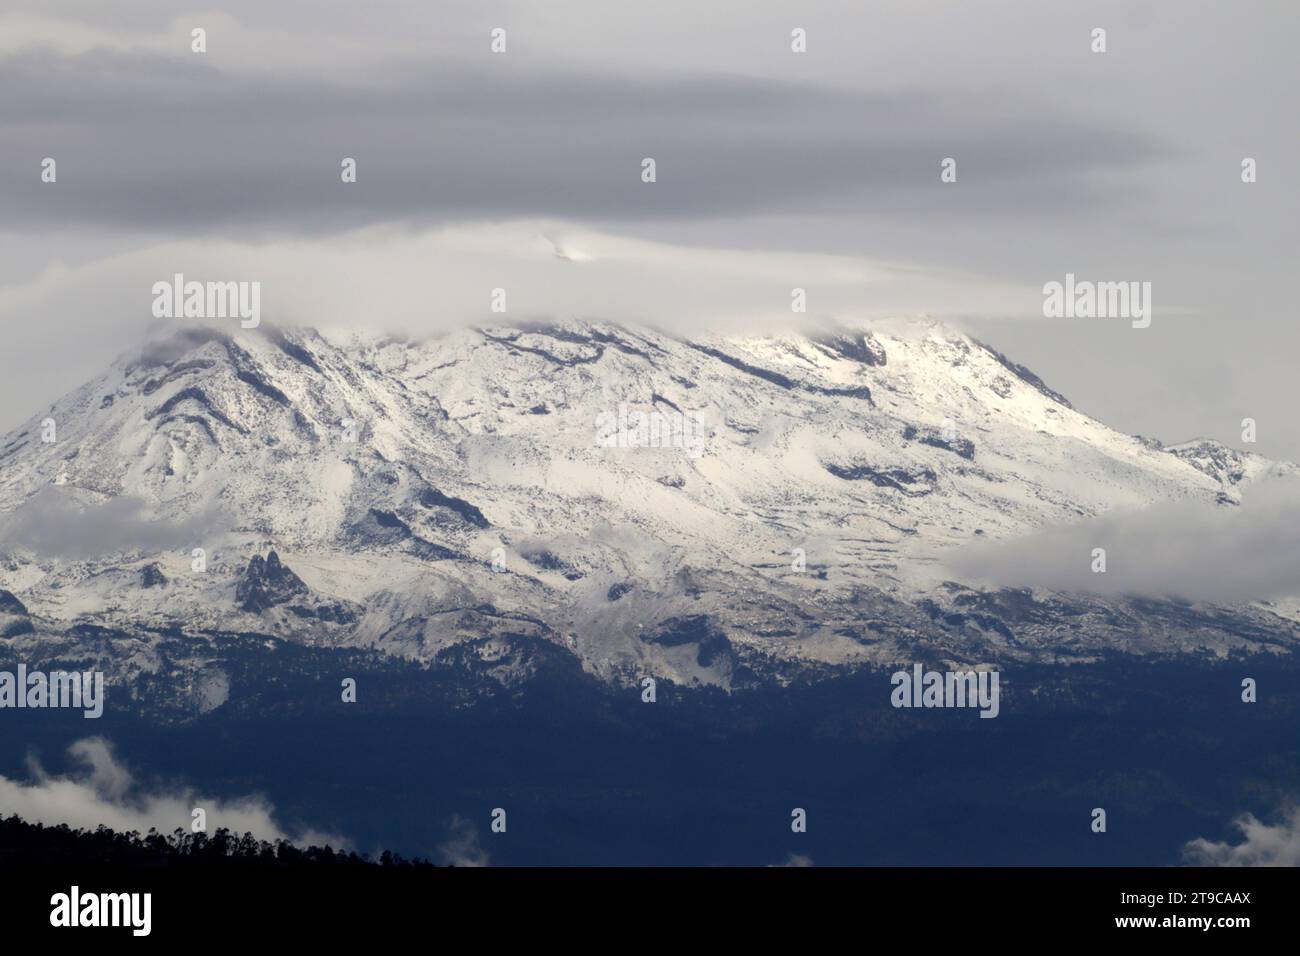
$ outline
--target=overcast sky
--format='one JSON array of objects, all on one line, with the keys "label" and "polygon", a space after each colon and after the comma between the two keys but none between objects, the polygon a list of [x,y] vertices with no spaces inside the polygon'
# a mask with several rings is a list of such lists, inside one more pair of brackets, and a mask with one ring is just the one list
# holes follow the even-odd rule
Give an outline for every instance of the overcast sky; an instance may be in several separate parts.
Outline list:
[{"label": "overcast sky", "polygon": [[[261,280],[264,320],[424,331],[466,321],[487,321],[490,288],[508,288],[511,317],[605,317],[695,328],[764,329],[789,321],[789,288],[807,287],[810,314],[856,321],[886,314],[926,314],[954,321],[1036,371],[1078,406],[1117,427],[1170,441],[1209,435],[1239,446],[1241,418],[1258,420],[1258,452],[1300,460],[1300,385],[1293,370],[1300,344],[1293,285],[1300,218],[1296,124],[1300,6],[1289,0],[1122,2],[815,2],[659,0],[655,3],[439,1],[224,0],[221,13],[167,1],[5,0],[0,30],[0,430],[12,427],[97,372],[150,329],[151,283],[179,271],[192,278]],[[1071,273],[1092,280],[1152,282],[1152,326],[1134,330],[1126,320],[1042,318],[1042,285]],[[342,157],[358,160],[358,183],[340,183]],[[939,162],[956,158],[958,182],[940,183]],[[1242,158],[1258,160],[1258,183],[1241,183]],[[658,182],[641,183],[641,159],[656,159]],[[807,30],[807,54],[790,52],[793,28]],[[1093,27],[1107,29],[1107,53],[1091,52]],[[57,159],[57,183],[39,180],[45,156]],[[490,30],[506,29],[506,53],[490,52]],[[191,52],[192,28],[207,30],[207,53]]]}]

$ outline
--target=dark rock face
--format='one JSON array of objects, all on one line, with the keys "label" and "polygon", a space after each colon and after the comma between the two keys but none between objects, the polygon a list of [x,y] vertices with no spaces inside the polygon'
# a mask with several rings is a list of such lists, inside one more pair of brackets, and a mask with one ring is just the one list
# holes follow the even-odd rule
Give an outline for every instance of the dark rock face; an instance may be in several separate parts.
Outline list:
[{"label": "dark rock face", "polygon": [[357,621],[357,608],[344,602],[322,600],[291,570],[281,562],[276,552],[271,550],[265,560],[257,555],[250,560],[244,577],[237,587],[236,596],[241,609],[255,614],[283,605],[285,610],[300,619],[316,621],[327,624],[348,625]]},{"label": "dark rock face", "polygon": [[393,512],[371,508],[364,519],[354,526],[353,533],[359,544],[372,547],[387,547],[408,546],[414,554],[425,560],[455,560],[464,557],[455,551],[416,535],[408,524]]},{"label": "dark rock face", "polygon": [[726,662],[734,666],[735,660],[734,649],[725,633],[714,626],[706,615],[691,615],[663,620],[659,632],[641,638],[644,642],[669,647],[674,647],[691,644],[697,644],[697,664],[702,667],[709,667],[721,662]]},{"label": "dark rock face", "polygon": [[975,455],[975,446],[973,441],[953,436],[949,438],[940,432],[932,429],[923,429],[912,425],[904,427],[903,436],[906,440],[917,440],[924,444],[954,453],[968,460],[973,460]]},{"label": "dark rock face", "polygon": [[1246,476],[1246,463],[1242,454],[1215,441],[1204,440],[1168,449],[1170,453],[1184,460],[1203,473],[1225,485],[1238,485]]},{"label": "dark rock face", "polygon": [[712,347],[695,343],[687,343],[691,348],[710,356],[736,369],[786,389],[793,390],[801,389],[818,394],[859,398],[867,401],[873,404],[870,390],[867,386],[829,387],[812,384],[801,383],[781,373],[755,365]]},{"label": "dark rock face", "polygon": [[22,634],[33,633],[34,628],[28,617],[28,612],[25,606],[13,593],[0,588],[0,638],[11,638]]},{"label": "dark rock face", "polygon": [[868,366],[881,367],[886,365],[887,357],[883,346],[869,333],[846,333],[823,336],[812,340],[828,351],[848,359],[854,360]]},{"label": "dark rock face", "polygon": [[356,614],[347,606],[341,603],[323,603],[317,606],[289,605],[288,610],[298,618],[318,620],[325,623],[350,624],[356,622]]},{"label": "dark rock face", "polygon": [[259,613],[277,605],[285,603],[297,596],[308,594],[309,590],[303,581],[286,566],[282,565],[276,552],[271,550],[265,560],[259,555],[255,555],[250,561],[244,577],[237,587],[236,597],[242,610]]},{"label": "dark rock face", "polygon": [[34,633],[34,628],[29,619],[21,617],[0,615],[0,638],[12,638],[24,634]]},{"label": "dark rock face", "polygon": [[844,480],[867,480],[880,487],[892,488],[902,492],[910,497],[917,497],[931,493],[937,474],[927,467],[916,471],[899,468],[879,468],[863,465],[844,465],[833,463],[828,463],[823,466],[832,474]]},{"label": "dark rock face", "polygon": [[542,550],[522,555],[528,562],[543,570],[562,572],[567,580],[577,580],[582,578],[583,574],[569,563],[549,550]]},{"label": "dark rock face", "polygon": [[310,352],[301,345],[288,339],[282,331],[273,328],[269,336],[283,352],[303,365],[319,373],[323,371]]},{"label": "dark rock face", "polygon": [[490,526],[489,522],[478,508],[465,500],[445,494],[431,487],[425,489],[420,496],[420,503],[427,508],[445,508],[458,515],[461,520],[476,527],[485,529]]},{"label": "dark rock face", "polygon": [[27,609],[17,597],[10,591],[4,589],[0,589],[0,614],[7,614],[20,615],[26,617],[29,613]]},{"label": "dark rock face", "polygon": [[152,563],[141,569],[141,587],[148,588],[167,585],[168,580],[157,563]]},{"label": "dark rock face", "polygon": [[983,343],[976,341],[979,345],[1009,371],[1045,396],[1067,408],[1074,408],[1064,396],[1050,388],[1035,374],[1024,366],[1014,363],[1003,354]]}]

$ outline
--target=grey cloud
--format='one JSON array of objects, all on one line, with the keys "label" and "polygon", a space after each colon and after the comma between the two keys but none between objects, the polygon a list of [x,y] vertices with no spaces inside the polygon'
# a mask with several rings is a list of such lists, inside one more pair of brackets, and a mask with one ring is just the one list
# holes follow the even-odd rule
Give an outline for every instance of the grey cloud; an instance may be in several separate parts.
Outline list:
[{"label": "grey cloud", "polygon": [[88,558],[136,549],[146,553],[190,545],[218,523],[218,512],[210,509],[185,522],[166,522],[147,518],[143,501],[126,496],[111,499],[99,505],[83,506],[58,487],[49,486],[34,495],[0,524],[0,546],[30,550],[47,557]]},{"label": "grey cloud", "polygon": [[[1031,586],[1069,592],[1166,597],[1221,603],[1236,603],[1278,597],[1293,593],[1300,574],[1300,541],[1294,533],[1300,522],[1300,485],[1295,480],[1265,481],[1247,490],[1239,507],[1186,502],[1154,506],[1144,511],[1113,513],[1067,527],[1050,529],[1024,537],[969,547],[945,561],[949,568],[969,578],[1001,586]],[[1108,566],[1105,573],[1092,572],[1092,551],[1104,547]]]},{"label": "grey cloud", "polygon": [[[990,109],[984,99],[955,90],[855,91],[730,75],[601,75],[559,70],[490,69],[475,61],[435,70],[393,67],[383,85],[338,85],[295,78],[238,75],[164,57],[97,52],[71,57],[31,52],[0,63],[0,122],[5,130],[0,195],[11,220],[37,229],[82,222],[105,227],[199,233],[237,226],[272,232],[334,230],[377,222],[543,216],[609,221],[638,221],[785,212],[839,216],[872,214],[1034,216],[1122,199],[1089,184],[1098,169],[1133,167],[1162,154],[1146,132],[1065,117],[1024,95]],[[955,153],[980,188],[945,194],[936,188],[939,159]],[[44,155],[59,162],[58,188],[47,188],[35,174]],[[344,155],[358,159],[358,183],[342,188],[338,166]],[[640,182],[640,161],[648,155],[658,162],[658,182]]]}]

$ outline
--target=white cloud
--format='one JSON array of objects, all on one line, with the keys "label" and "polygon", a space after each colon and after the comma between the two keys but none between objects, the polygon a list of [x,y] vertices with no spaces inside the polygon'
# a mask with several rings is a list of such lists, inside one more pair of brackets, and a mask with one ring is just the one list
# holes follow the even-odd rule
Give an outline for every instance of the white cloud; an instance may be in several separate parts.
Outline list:
[{"label": "white cloud", "polygon": [[[296,73],[309,76],[347,71],[351,82],[365,81],[368,67],[373,68],[379,55],[365,37],[355,35],[359,22],[350,23],[353,33],[316,29],[317,17],[304,16],[289,24],[258,22],[248,16],[238,18],[217,10],[196,11],[177,18],[165,9],[144,15],[139,23],[95,22],[73,16],[49,15],[44,7],[34,13],[8,13],[0,15],[0,58],[50,51],[68,57],[105,52],[127,54],[141,58],[163,58],[205,69],[253,75]],[[191,50],[193,29],[205,29],[207,52],[198,55]],[[418,51],[417,41],[408,38],[403,54],[413,57]]]},{"label": "white cloud", "polygon": [[488,865],[489,857],[486,851],[481,846],[477,827],[469,820],[459,815],[451,817],[448,828],[448,838],[438,849],[439,862],[445,865],[461,867],[483,867]]},{"label": "white cloud", "polygon": [[36,762],[30,767],[33,781],[24,783],[0,775],[0,813],[15,814],[29,822],[93,830],[102,824],[118,832],[147,832],[151,827],[166,835],[179,828],[189,831],[194,808],[204,809],[208,834],[223,827],[236,834],[251,833],[262,841],[288,840],[299,845],[327,845],[342,850],[350,847],[342,837],[312,830],[288,832],[274,820],[274,807],[261,796],[247,796],[224,800],[184,787],[149,791],[136,781],[125,765],[116,759],[108,742],[99,737],[80,740],[70,746],[68,752],[81,765],[80,771],[61,777],[51,776]]},{"label": "white cloud", "polygon": [[[1005,587],[1028,586],[1068,592],[1179,598],[1218,603],[1239,603],[1293,595],[1300,580],[1300,542],[1293,530],[1300,522],[1300,482],[1273,478],[1248,488],[1239,507],[1187,502],[1160,504],[1142,511],[1111,513],[1066,527],[1055,528],[1009,540],[971,546],[947,558],[946,565],[961,578]],[[1098,547],[1106,550],[1107,571],[1092,573],[1092,552]]]},{"label": "white cloud", "polygon": [[1184,860],[1190,865],[1203,866],[1300,866],[1300,805],[1290,809],[1276,826],[1265,824],[1248,812],[1234,820],[1234,828],[1244,837],[1241,843],[1213,842],[1200,837],[1186,844],[1183,851]]},{"label": "white cloud", "polygon": [[[36,273],[0,282],[0,321],[10,354],[25,357],[0,376],[0,432],[6,431],[103,370],[111,360],[159,331],[183,326],[183,319],[161,323],[151,315],[152,285],[179,272],[194,279],[260,281],[264,324],[425,335],[467,324],[498,325],[533,320],[592,319],[659,326],[683,332],[785,330],[797,318],[819,321],[830,315],[847,322],[908,311],[922,299],[939,308],[978,304],[993,308],[1009,294],[1003,286],[854,257],[816,253],[778,253],[717,246],[691,246],[635,239],[554,220],[516,220],[418,231],[392,226],[376,226],[328,237],[240,243],[197,239],[148,245],[50,266]],[[791,314],[791,289],[807,289],[808,315]],[[493,288],[506,289],[508,313],[492,313],[489,306]],[[579,250],[585,262],[567,261],[557,256],[556,247]],[[0,259],[21,241],[0,233]]]}]

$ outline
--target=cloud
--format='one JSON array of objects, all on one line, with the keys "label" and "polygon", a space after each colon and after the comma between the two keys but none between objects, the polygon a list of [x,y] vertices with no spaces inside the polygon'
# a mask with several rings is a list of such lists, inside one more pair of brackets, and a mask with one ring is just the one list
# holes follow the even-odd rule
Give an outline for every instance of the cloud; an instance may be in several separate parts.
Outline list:
[{"label": "cloud", "polygon": [[149,790],[138,784],[125,765],[117,760],[108,741],[97,737],[78,740],[67,751],[80,767],[66,776],[50,776],[34,761],[29,769],[34,779],[26,784],[0,775],[0,813],[16,814],[25,820],[48,825],[66,824],[72,828],[93,829],[102,825],[119,832],[147,832],[151,827],[166,835],[179,828],[189,831],[195,807],[205,810],[207,833],[222,827],[239,834],[247,832],[264,841],[288,840],[303,846],[313,845],[347,849],[351,845],[342,837],[312,830],[287,831],[274,820],[274,806],[258,795],[225,800],[201,794],[188,787]]},{"label": "cloud", "polygon": [[[964,215],[1023,217],[1106,205],[1120,198],[1093,179],[1102,171],[1141,167],[1163,153],[1142,128],[1069,116],[1034,103],[1033,91],[1012,94],[1022,108],[987,112],[979,98],[962,89],[852,90],[781,78],[696,72],[664,75],[548,69],[484,57],[449,65],[389,71],[380,86],[288,75],[232,75],[197,61],[101,50],[72,56],[32,51],[0,61],[0,144],[15,155],[56,158],[60,176],[53,188],[16,168],[0,168],[0,197],[8,225],[43,229],[75,223],[176,234],[225,234],[234,226],[270,233],[314,234],[394,221],[417,223],[546,216],[622,223],[798,211],[842,218],[890,209],[923,218],[952,217],[954,197],[936,188],[938,161],[960,142],[961,156],[983,185],[957,202]],[[357,183],[340,184],[342,157],[358,160]],[[641,161],[649,155],[658,161],[657,183],[641,182]]]},{"label": "cloud", "polygon": [[804,854],[790,853],[785,862],[778,864],[771,864],[772,867],[793,868],[805,868],[814,866],[812,858]]},{"label": "cloud", "polygon": [[483,867],[489,864],[489,856],[480,844],[478,830],[472,822],[459,815],[454,815],[449,822],[447,839],[437,850],[439,861],[445,865],[464,867]]},{"label": "cloud", "polygon": [[[1292,149],[1294,6],[1282,0],[1253,3],[1248,17],[1231,5],[1189,0],[1196,7],[1095,0],[1085,20],[1064,3],[977,5],[954,0],[847,5],[837,0],[807,0],[798,10],[810,44],[807,55],[791,54],[789,5],[765,0],[664,0],[647,6],[576,0],[543,8],[523,0],[372,0],[364,5],[228,0],[216,9],[180,10],[166,0],[104,5],[86,0],[6,0],[0,19],[0,303],[7,348],[24,359],[0,379],[0,429],[97,369],[147,302],[112,271],[139,247],[172,243],[171,259],[191,252],[184,272],[218,274],[227,264],[218,242],[235,236],[268,272],[285,266],[284,238],[319,240],[381,225],[421,230],[456,223],[548,218],[681,246],[824,254],[923,265],[915,282],[858,287],[855,308],[997,322],[979,333],[1112,425],[1165,438],[1208,433],[1225,440],[1243,415],[1258,417],[1268,454],[1300,458],[1300,382],[1286,364],[1300,346],[1300,326],[1292,320],[1293,224],[1300,206],[1300,179],[1270,173]],[[1041,320],[1041,286],[1070,272],[1093,279],[1152,281],[1157,314],[1150,332]],[[655,298],[634,277],[622,303],[644,303],[644,321],[744,311],[767,290],[659,281]],[[350,325],[385,324],[390,310],[434,302],[457,262],[428,258],[444,276],[347,299]],[[95,256],[101,281],[62,290],[59,269]],[[506,256],[485,268],[489,290],[532,281]],[[840,304],[815,277],[802,277],[812,310],[830,313]],[[557,267],[600,252],[563,241],[547,253]],[[322,242],[315,275],[352,275]],[[1093,23],[1108,25],[1112,47],[1104,57],[1088,52]],[[1259,159],[1260,183],[1243,185],[1238,163],[1247,154]],[[488,30],[509,28],[509,54],[488,53]],[[265,291],[305,313],[321,295],[302,305],[285,286]],[[959,182],[939,183],[939,160],[958,159]],[[209,53],[190,53],[189,30],[208,29]],[[339,182],[341,157],[359,160],[358,183]],[[43,156],[59,161],[57,185],[38,181]],[[659,160],[658,183],[640,183],[641,157]],[[42,275],[45,297],[33,302],[18,285]],[[599,293],[579,316],[612,319]],[[586,261],[568,271],[571,290],[592,279]],[[971,277],[964,290],[928,281],[934,275]],[[1012,297],[981,294],[993,283],[1021,289]]]},{"label": "cloud", "polygon": [[[1290,478],[1260,481],[1245,491],[1240,507],[1194,502],[1160,504],[1141,511],[1112,512],[1080,523],[1002,541],[968,547],[944,560],[947,567],[962,579],[1007,587],[1037,587],[1068,592],[1179,598],[1195,601],[1235,603],[1294,595],[1300,576],[1300,540],[1293,531],[1300,522],[1300,482]],[[1093,573],[1093,549],[1106,549],[1106,573]]]},{"label": "cloud", "polygon": [[[0,326],[6,330],[6,354],[21,356],[0,375],[0,432],[14,426],[102,371],[110,359],[168,325],[185,327],[184,319],[161,323],[151,315],[152,285],[179,272],[198,280],[243,279],[260,281],[264,324],[400,332],[420,337],[469,323],[584,318],[654,325],[683,332],[789,330],[792,287],[808,288],[810,320],[836,314],[851,322],[859,313],[897,314],[921,292],[934,307],[1004,307],[1018,295],[1026,307],[1038,302],[1037,292],[924,269],[829,253],[783,253],[726,245],[685,245],[627,237],[575,224],[548,220],[512,220],[418,231],[380,226],[317,239],[282,239],[267,243],[196,240],[145,244],[67,265],[53,265],[7,287],[0,279]],[[507,290],[507,317],[489,311],[491,289]],[[581,251],[587,261],[566,261],[556,256],[555,244]],[[7,244],[0,233],[0,264],[10,249],[21,252],[21,244]]]},{"label": "cloud", "polygon": [[1300,866],[1300,805],[1284,813],[1280,822],[1270,827],[1248,812],[1233,820],[1233,827],[1244,837],[1241,843],[1213,842],[1201,838],[1188,842],[1183,849],[1184,860],[1188,865],[1221,867],[1236,866]]},{"label": "cloud", "polygon": [[127,551],[155,552],[188,545],[201,537],[216,522],[217,512],[213,507],[183,522],[166,522],[147,517],[144,501],[128,496],[111,498],[101,504],[84,506],[56,486],[47,486],[27,500],[0,525],[0,546],[15,549],[27,549],[44,556],[80,559]]}]

